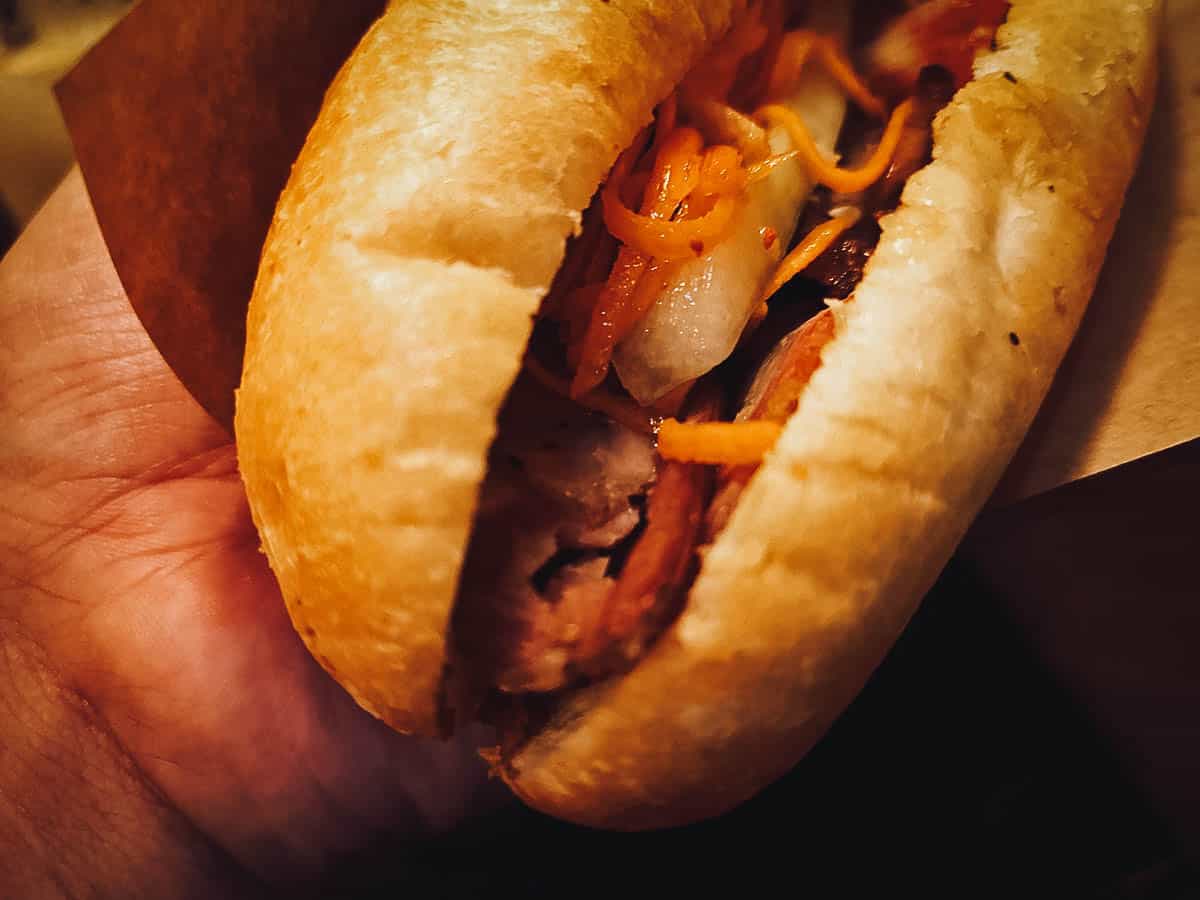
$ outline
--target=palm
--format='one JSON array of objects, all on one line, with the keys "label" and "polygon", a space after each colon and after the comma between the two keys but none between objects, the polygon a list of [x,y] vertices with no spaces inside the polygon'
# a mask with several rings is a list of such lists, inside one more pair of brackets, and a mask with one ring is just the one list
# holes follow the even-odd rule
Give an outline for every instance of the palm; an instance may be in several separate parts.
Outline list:
[{"label": "palm", "polygon": [[308,870],[380,829],[444,823],[463,812],[479,782],[479,767],[468,747],[432,747],[394,735],[362,712],[313,664],[292,630],[251,524],[236,467],[236,454],[227,436],[194,403],[154,350],[119,288],[77,178],[71,179],[0,270],[0,475],[0,567],[19,582],[23,604],[15,613],[77,689],[94,705],[143,771],[184,814],[244,862],[269,875]]}]

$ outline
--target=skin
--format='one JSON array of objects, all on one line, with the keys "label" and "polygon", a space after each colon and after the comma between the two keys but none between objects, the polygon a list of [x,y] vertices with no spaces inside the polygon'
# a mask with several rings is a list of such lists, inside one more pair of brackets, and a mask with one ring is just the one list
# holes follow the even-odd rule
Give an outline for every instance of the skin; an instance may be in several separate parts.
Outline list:
[{"label": "skin", "polygon": [[303,885],[349,853],[383,837],[392,842],[446,829],[493,799],[468,735],[459,745],[430,745],[395,734],[361,711],[311,660],[291,627],[249,517],[230,437],[201,410],[163,362],[124,297],[77,172],[69,176],[0,265],[0,716],[0,848],[0,886],[17,885],[28,896],[230,895],[272,884]]}]

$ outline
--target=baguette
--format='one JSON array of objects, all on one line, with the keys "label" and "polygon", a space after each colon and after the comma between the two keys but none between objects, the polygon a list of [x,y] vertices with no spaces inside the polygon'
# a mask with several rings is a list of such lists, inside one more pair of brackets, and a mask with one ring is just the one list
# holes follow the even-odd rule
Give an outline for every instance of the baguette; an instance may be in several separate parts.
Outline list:
[{"label": "baguette", "polygon": [[[629,670],[561,693],[548,718],[496,757],[496,770],[530,805],[573,821],[610,828],[662,827],[716,815],[744,800],[797,763],[854,697],[905,625],[993,488],[1035,415],[1086,308],[1139,153],[1154,94],[1159,3],[1154,0],[1015,0],[993,44],[935,123],[933,161],[908,180],[899,207],[880,220],[881,236],[851,302],[831,302],[837,331],[774,447],[765,455],[717,538],[700,552],[697,574],[682,609]],[[401,732],[444,733],[456,660],[452,623],[499,416],[523,363],[537,314],[591,198],[661,103],[745,11],[738,2],[439,4],[410,0],[390,4],[337,77],[279,203],[252,298],[236,422],[240,464],[256,525],[297,630],[319,662],[368,710]]]}]

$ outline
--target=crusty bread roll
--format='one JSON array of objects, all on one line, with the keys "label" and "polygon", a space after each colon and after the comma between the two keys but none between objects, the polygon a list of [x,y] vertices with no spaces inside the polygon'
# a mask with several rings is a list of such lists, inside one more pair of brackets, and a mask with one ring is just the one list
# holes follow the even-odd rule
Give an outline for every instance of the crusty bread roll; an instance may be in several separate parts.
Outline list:
[{"label": "crusty bread roll", "polygon": [[[621,829],[670,825],[720,813],[753,794],[796,762],[854,696],[883,657],[987,497],[1029,426],[1087,304],[1136,161],[1152,103],[1159,3],[1152,0],[1016,0],[995,45],[935,125],[935,161],[910,180],[900,209],[883,219],[883,235],[851,304],[837,306],[838,332],[775,449],[767,456],[702,565],[683,612],[630,672],[579,691],[500,770],[513,789],[534,806],[578,822]],[[241,466],[254,517],[297,628],[318,660],[368,709],[402,731],[435,731],[451,606],[498,412],[519,368],[534,316],[583,209],[620,151],[741,7],[733,2],[439,4],[392,3],[335,82],[277,210],[251,306],[246,360],[236,419]]]},{"label": "crusty bread roll", "polygon": [[433,732],[449,617],[498,410],[518,370],[535,314],[585,206],[616,158],[707,46],[729,27],[736,2],[439,3],[432,0],[395,0],[369,32],[336,79],[284,192],[267,239],[250,307],[243,381],[238,393],[235,425],[240,463],[256,524],[297,628],[318,660],[369,710],[401,731]]}]

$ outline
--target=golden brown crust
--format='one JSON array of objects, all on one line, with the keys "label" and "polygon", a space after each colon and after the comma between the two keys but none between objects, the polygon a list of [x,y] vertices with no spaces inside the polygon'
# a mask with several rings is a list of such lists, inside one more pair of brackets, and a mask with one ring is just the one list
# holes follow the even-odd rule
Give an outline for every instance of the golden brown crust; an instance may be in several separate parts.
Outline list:
[{"label": "golden brown crust", "polygon": [[777,447],[752,480],[722,537],[707,554],[685,613],[631,674],[575,696],[548,730],[535,737],[504,768],[511,786],[532,805],[587,825],[627,828],[666,826],[720,813],[750,796],[798,761],[863,685],[905,624],[993,487],[1037,410],[1086,306],[1138,154],[1153,98],[1159,3],[1148,0],[1016,0],[996,50],[977,64],[976,78],[937,120],[935,162],[910,180],[901,209],[891,215],[853,303],[839,310],[839,338],[833,342]]},{"label": "golden brown crust", "polygon": [[335,81],[277,208],[251,305],[243,380],[237,399],[236,428],[242,471],[255,520],[295,625],[318,660],[367,708],[400,730],[431,732],[445,648],[447,623],[497,413],[519,366],[534,314],[587,202],[621,150],[707,46],[726,29],[741,0],[477,3],[395,0],[366,36]]}]

